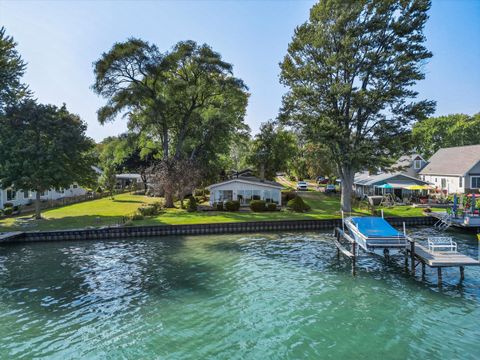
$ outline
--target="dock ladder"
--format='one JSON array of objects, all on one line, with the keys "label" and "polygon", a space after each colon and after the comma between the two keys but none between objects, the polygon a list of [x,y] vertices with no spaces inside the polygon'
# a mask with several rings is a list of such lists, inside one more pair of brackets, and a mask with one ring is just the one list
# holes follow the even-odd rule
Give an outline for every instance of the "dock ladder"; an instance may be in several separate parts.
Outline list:
[{"label": "dock ladder", "polygon": [[434,227],[440,230],[447,230],[452,224],[452,218],[451,220],[452,215],[447,213],[447,214],[444,215],[438,218],[438,220],[434,225]]}]

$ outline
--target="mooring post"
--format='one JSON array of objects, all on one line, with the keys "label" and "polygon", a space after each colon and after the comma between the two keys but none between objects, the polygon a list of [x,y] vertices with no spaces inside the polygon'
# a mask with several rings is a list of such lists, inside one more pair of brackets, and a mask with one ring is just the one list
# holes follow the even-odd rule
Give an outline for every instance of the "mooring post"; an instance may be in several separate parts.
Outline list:
[{"label": "mooring post", "polygon": [[441,287],[442,285],[442,269],[443,268],[439,267],[437,269],[438,282],[438,286]]},{"label": "mooring post", "polygon": [[411,240],[410,243],[410,247],[411,265],[411,271],[412,275],[415,275],[415,244],[414,240]]},{"label": "mooring post", "polygon": [[460,280],[463,281],[464,279],[464,267],[462,266],[460,266]]},{"label": "mooring post", "polygon": [[356,244],[354,240],[352,243],[352,255],[353,253],[352,262],[352,275],[355,276],[356,276]]},{"label": "mooring post", "polygon": [[420,263],[422,264],[422,280],[425,280],[425,264],[424,262]]}]

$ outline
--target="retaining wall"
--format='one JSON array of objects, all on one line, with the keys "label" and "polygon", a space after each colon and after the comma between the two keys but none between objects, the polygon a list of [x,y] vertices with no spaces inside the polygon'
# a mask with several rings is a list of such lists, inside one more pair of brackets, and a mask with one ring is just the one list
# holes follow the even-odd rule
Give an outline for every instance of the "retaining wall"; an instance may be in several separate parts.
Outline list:
[{"label": "retaining wall", "polygon": [[[332,230],[336,227],[341,227],[341,219],[325,219],[321,220],[299,220],[225,223],[178,225],[139,226],[127,227],[116,227],[96,229],[73,230],[40,232],[26,232],[19,236],[4,239],[1,243],[23,242],[46,241],[87,240],[119,239],[137,237],[156,237],[172,235],[195,235],[218,234],[250,233],[261,232],[286,231],[301,231]],[[437,220],[431,217],[410,217],[406,218],[398,217],[386,219],[393,225],[399,227],[405,222],[406,226],[431,226]]]}]

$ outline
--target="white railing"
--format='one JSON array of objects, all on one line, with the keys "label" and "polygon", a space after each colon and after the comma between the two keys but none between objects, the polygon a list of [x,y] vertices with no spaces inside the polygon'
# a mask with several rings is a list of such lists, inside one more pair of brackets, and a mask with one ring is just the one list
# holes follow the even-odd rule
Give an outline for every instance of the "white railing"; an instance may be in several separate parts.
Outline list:
[{"label": "white railing", "polygon": [[451,237],[429,237],[427,241],[428,245],[428,249],[433,252],[434,252],[440,249],[443,249],[443,251],[453,252],[457,252],[457,243],[453,241]]}]

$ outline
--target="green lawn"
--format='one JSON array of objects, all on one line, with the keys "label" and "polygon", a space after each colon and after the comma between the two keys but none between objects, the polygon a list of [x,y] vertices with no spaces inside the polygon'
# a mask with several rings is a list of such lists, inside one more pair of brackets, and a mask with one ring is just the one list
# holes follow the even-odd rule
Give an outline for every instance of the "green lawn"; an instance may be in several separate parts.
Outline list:
[{"label": "green lawn", "polygon": [[[29,219],[32,216],[23,216],[0,220],[0,231],[10,231],[23,230],[27,231],[38,230],[78,229],[88,227],[112,226],[120,223],[122,218],[133,213],[144,204],[158,201],[158,199],[143,196],[127,194],[116,195],[115,200],[107,198],[70,205],[45,211],[43,215],[44,219],[38,221]],[[339,195],[326,195],[320,192],[308,191],[300,194],[313,210],[306,213],[296,213],[285,210],[273,212],[255,213],[249,211],[231,212],[198,212],[190,213],[181,209],[170,209],[159,215],[141,220],[133,221],[134,225],[190,224],[251,221],[314,219],[341,218]],[[423,216],[422,209],[404,206],[384,209],[385,216]],[[367,210],[354,209],[357,214],[368,215]]]}]

